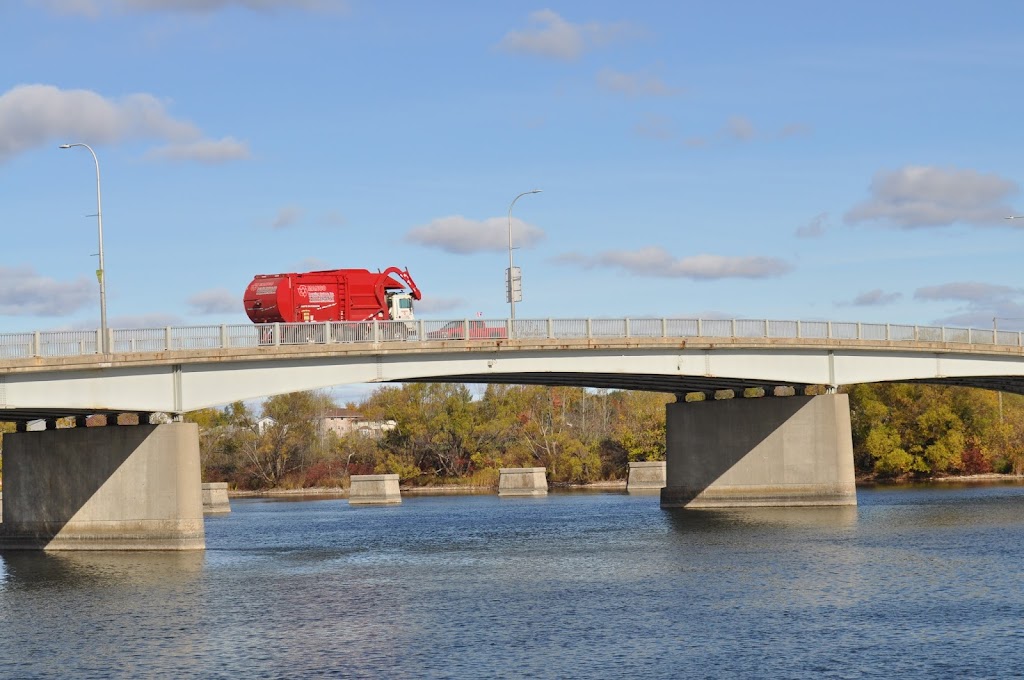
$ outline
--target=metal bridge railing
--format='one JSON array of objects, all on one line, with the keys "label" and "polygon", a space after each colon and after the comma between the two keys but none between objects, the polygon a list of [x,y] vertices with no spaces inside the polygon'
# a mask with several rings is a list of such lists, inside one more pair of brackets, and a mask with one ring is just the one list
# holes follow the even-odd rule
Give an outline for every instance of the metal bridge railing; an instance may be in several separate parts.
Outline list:
[{"label": "metal bridge railing", "polygon": [[[475,319],[219,325],[109,330],[109,345],[113,354],[293,345],[351,343],[440,342],[451,340],[625,338],[741,338],[866,340],[892,342],[929,342],[1024,347],[1024,333],[1013,331],[831,321],[645,318],[608,319]],[[0,360],[97,354],[102,344],[99,330],[78,331],[43,331],[0,334]]]}]

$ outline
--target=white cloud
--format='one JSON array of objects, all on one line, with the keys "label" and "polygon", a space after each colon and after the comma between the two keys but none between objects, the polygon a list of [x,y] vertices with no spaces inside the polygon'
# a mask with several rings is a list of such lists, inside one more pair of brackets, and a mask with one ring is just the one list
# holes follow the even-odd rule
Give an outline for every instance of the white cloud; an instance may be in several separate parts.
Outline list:
[{"label": "white cloud", "polygon": [[579,265],[586,268],[603,267],[620,268],[636,275],[669,278],[686,278],[700,280],[731,278],[771,278],[780,276],[792,270],[792,264],[778,258],[763,256],[732,257],[704,254],[683,258],[674,258],[661,247],[649,247],[634,251],[608,251],[592,257],[571,252],[555,259],[560,262]]},{"label": "white cloud", "polygon": [[915,291],[914,298],[920,300],[950,300],[965,301],[984,304],[993,303],[1021,293],[1022,289],[1001,285],[989,284],[977,282],[954,282],[919,288]]},{"label": "white cloud", "polygon": [[89,90],[63,90],[49,85],[34,84],[17,86],[0,95],[0,162],[29,149],[52,144],[59,140],[73,142],[86,138],[93,143],[107,143],[142,137],[153,137],[178,141],[185,141],[199,136],[199,130],[191,123],[175,120],[165,112],[163,104],[150,94],[135,94],[115,99],[107,99]]},{"label": "white cloud", "polygon": [[211,12],[234,7],[259,11],[266,11],[282,9],[295,9],[313,11],[338,12],[348,10],[348,0],[34,0],[34,4],[39,5],[56,14],[84,16],[94,18],[104,13],[132,11],[143,12],[151,11],[202,12]]},{"label": "white cloud", "polygon": [[628,96],[669,96],[681,93],[681,89],[670,87],[658,77],[645,74],[630,74],[604,68],[597,76],[598,85],[608,91]]},{"label": "white cloud", "polygon": [[335,11],[347,9],[347,2],[340,0],[115,0],[115,4],[126,9],[142,11],[186,11],[211,12],[231,7],[237,7],[253,10],[298,9],[314,11]]},{"label": "white cloud", "polygon": [[[494,217],[481,221],[469,219],[459,215],[435,219],[429,224],[413,228],[406,234],[405,239],[410,242],[441,249],[446,252],[458,254],[467,254],[479,252],[508,250],[508,218]],[[543,230],[513,217],[512,222],[513,246],[518,247],[531,247],[545,237]]]},{"label": "white cloud", "polygon": [[800,227],[795,231],[795,235],[799,238],[813,238],[820,237],[824,233],[827,221],[827,213],[820,213],[813,218],[810,222]]},{"label": "white cloud", "polygon": [[100,5],[98,0],[32,0],[33,4],[41,6],[53,13],[63,15],[71,15],[84,16],[93,18],[99,15],[100,11]]},{"label": "white cloud", "polygon": [[63,90],[51,85],[30,84],[16,86],[0,95],[0,163],[30,149],[84,141],[92,145],[115,143],[137,139],[156,139],[171,142],[165,148],[150,153],[157,156],[215,162],[249,156],[244,144],[228,137],[218,141],[204,140],[200,130],[192,123],[174,118],[165,110],[165,104],[150,94],[133,94],[117,98],[107,98],[88,90]]},{"label": "white cloud", "polygon": [[37,274],[31,267],[12,267],[0,266],[0,315],[21,316],[65,316],[83,308],[98,298],[98,286],[83,277],[69,282],[63,282]]},{"label": "white cloud", "polygon": [[621,39],[632,37],[639,34],[638,29],[627,23],[617,23],[605,24],[594,22],[575,24],[567,21],[549,8],[533,12],[529,16],[530,28],[522,31],[509,31],[499,43],[498,47],[508,52],[528,54],[563,60],[576,60],[585,52]]},{"label": "white cloud", "polygon": [[741,116],[733,116],[727,120],[724,130],[726,135],[735,140],[742,141],[749,141],[755,137],[756,132],[752,123],[748,118]]},{"label": "white cloud", "polygon": [[302,217],[305,211],[300,207],[292,205],[281,208],[276,216],[271,223],[271,228],[276,229],[284,229],[294,226]]},{"label": "white cloud", "polygon": [[218,288],[200,292],[188,298],[187,302],[191,307],[191,312],[195,314],[222,314],[242,311],[241,293],[233,292],[223,288]]},{"label": "white cloud", "polygon": [[153,150],[149,155],[153,157],[177,161],[184,160],[190,160],[210,164],[214,164],[237,160],[246,160],[252,157],[247,143],[237,140],[232,137],[225,137],[220,140],[214,140],[204,139],[192,142],[171,144],[161,148]]},{"label": "white cloud", "polygon": [[1024,319],[1024,305],[1021,301],[1024,289],[1001,285],[967,281],[949,283],[919,288],[915,291],[914,299],[926,301],[946,301],[963,303],[961,307],[948,316],[935,320],[936,324],[988,328],[992,326],[994,318],[998,319],[999,328],[1020,328]]},{"label": "white cloud", "polygon": [[840,303],[849,306],[882,306],[890,304],[896,301],[902,297],[901,293],[895,292],[887,293],[880,289],[874,289],[860,294],[848,303]]},{"label": "white cloud", "polygon": [[898,170],[877,173],[871,182],[870,197],[847,212],[845,219],[847,223],[876,222],[885,226],[907,229],[947,226],[957,223],[976,225],[1005,224],[1004,217],[1013,212],[1005,201],[1019,190],[1016,182],[991,174],[982,174],[975,171],[921,166],[907,166]]}]

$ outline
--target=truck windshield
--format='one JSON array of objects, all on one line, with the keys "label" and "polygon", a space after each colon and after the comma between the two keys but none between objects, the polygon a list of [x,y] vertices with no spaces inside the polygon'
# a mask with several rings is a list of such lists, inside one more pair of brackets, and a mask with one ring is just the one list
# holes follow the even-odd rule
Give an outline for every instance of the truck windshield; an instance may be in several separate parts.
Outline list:
[{"label": "truck windshield", "polygon": [[404,309],[412,309],[412,300],[409,298],[403,298],[399,300],[399,308]]}]

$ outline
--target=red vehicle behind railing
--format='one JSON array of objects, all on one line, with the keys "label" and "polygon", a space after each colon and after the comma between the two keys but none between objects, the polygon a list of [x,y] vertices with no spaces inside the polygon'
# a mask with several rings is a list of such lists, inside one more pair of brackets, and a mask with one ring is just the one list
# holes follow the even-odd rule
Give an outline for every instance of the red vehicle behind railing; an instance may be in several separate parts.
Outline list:
[{"label": "red vehicle behind railing", "polygon": [[486,322],[481,320],[468,320],[451,322],[446,324],[437,330],[426,332],[425,336],[427,340],[436,340],[451,339],[455,340],[470,339],[484,339],[507,338],[509,334],[505,325],[490,325]]}]

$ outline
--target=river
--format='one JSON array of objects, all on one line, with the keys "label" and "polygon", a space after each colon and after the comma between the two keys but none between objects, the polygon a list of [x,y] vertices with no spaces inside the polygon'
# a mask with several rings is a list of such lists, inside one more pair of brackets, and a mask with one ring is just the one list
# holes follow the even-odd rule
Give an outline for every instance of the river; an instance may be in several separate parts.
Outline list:
[{"label": "river", "polygon": [[859,489],[857,508],[758,509],[727,511],[662,511],[657,497],[610,492],[553,493],[545,498],[500,499],[492,495],[407,497],[399,507],[351,507],[342,499],[293,500],[233,499],[231,515],[206,519],[207,551],[198,553],[0,553],[0,676],[14,678],[599,678],[708,678],[1007,677],[1020,674],[1024,653],[1024,485],[940,486]]}]

